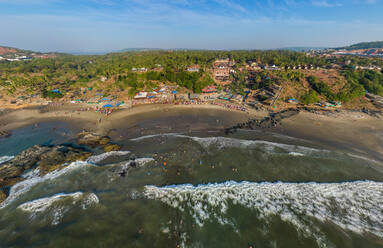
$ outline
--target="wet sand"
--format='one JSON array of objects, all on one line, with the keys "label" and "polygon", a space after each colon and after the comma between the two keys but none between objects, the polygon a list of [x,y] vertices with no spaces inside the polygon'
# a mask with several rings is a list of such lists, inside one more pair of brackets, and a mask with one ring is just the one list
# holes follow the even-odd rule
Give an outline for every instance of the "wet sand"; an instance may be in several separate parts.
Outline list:
[{"label": "wet sand", "polygon": [[378,160],[383,161],[383,119],[380,117],[372,117],[363,113],[347,112],[343,112],[329,116],[314,114],[306,112],[301,112],[297,115],[282,121],[282,126],[277,129],[280,132],[287,135],[312,141],[345,150],[354,152],[368,156]]},{"label": "wet sand", "polygon": [[[130,138],[160,133],[197,132],[210,132],[215,136],[224,136],[223,129],[248,120],[250,118],[263,118],[269,114],[265,112],[252,111],[248,114],[243,112],[228,110],[221,107],[210,105],[143,105],[128,109],[119,110],[108,116],[92,111],[72,112],[82,107],[78,105],[51,107],[48,112],[46,108],[34,108],[12,111],[0,116],[0,131],[12,130],[26,126],[46,122],[66,122],[77,131],[85,130],[108,135],[117,141]],[[327,146],[354,152],[383,161],[383,123],[382,118],[372,117],[363,113],[343,112],[331,115],[320,115],[306,112],[302,112],[297,115],[282,121],[282,126],[275,129],[266,130],[284,134],[294,137],[313,141]]]},{"label": "wet sand", "polygon": [[[115,128],[136,126],[138,122],[145,121],[150,124],[150,119],[163,118],[172,118],[172,124],[177,124],[185,116],[192,118],[186,120],[194,130],[214,126],[226,127],[248,119],[249,115],[243,112],[239,111],[228,110],[218,106],[210,105],[143,105],[128,109],[121,109],[108,116],[94,111],[77,111],[78,109],[90,107],[85,105],[66,105],[55,107],[44,107],[24,109],[11,111],[0,116],[0,131],[10,131],[24,126],[47,122],[53,122],[61,121],[66,122],[75,127],[92,131],[102,134],[106,133],[110,130]],[[268,115],[266,112],[256,112],[251,114],[252,117],[258,116],[261,117]],[[217,123],[212,123],[213,119]],[[193,121],[196,117],[197,121]]]}]

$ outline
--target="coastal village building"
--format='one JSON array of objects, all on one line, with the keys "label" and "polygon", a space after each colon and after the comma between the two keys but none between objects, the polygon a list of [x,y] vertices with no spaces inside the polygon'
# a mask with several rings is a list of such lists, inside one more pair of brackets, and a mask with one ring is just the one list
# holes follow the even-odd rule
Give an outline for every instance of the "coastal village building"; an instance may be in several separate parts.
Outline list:
[{"label": "coastal village building", "polygon": [[189,72],[199,72],[200,70],[200,66],[198,65],[194,65],[187,68],[188,73]]},{"label": "coastal village building", "polygon": [[211,85],[209,86],[208,86],[202,89],[202,92],[206,94],[211,93],[215,93],[219,90],[217,90],[217,86]]},{"label": "coastal village building", "polygon": [[142,67],[144,68],[132,68],[131,71],[134,72],[141,72],[141,73],[149,71],[147,70],[149,69]]},{"label": "coastal village building", "polygon": [[230,72],[235,73],[235,70],[231,70],[234,68],[231,68],[235,65],[235,61],[231,61],[230,59],[225,59],[221,60],[216,60],[213,64],[213,77],[217,84],[225,85],[231,83],[229,80],[230,80]]},{"label": "coastal village building", "polygon": [[146,92],[141,92],[137,93],[137,95],[133,98],[136,99],[143,99],[147,98],[148,93]]},{"label": "coastal village building", "polygon": [[247,70],[250,71],[259,70],[263,69],[258,65],[259,64],[255,62],[251,62],[251,63],[246,65]]}]

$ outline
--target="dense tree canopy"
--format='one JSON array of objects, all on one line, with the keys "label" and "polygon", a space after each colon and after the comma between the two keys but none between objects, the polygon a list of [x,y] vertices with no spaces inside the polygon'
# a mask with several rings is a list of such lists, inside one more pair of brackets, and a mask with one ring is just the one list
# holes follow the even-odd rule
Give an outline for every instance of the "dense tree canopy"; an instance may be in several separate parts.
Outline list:
[{"label": "dense tree canopy", "polygon": [[[375,94],[383,95],[383,73],[375,71],[355,71],[354,66],[359,65],[383,65],[382,59],[343,56],[339,58],[328,58],[317,56],[308,56],[303,53],[288,51],[160,51],[155,51],[115,53],[97,56],[83,56],[61,55],[56,58],[48,59],[34,59],[30,61],[9,62],[5,61],[0,62],[0,86],[4,87],[11,93],[21,87],[25,87],[31,93],[44,93],[56,88],[63,92],[71,91],[73,88],[86,87],[89,82],[103,86],[101,78],[111,79],[109,88],[128,89],[131,96],[141,90],[154,88],[158,82],[170,82],[194,91],[198,93],[206,86],[214,83],[210,71],[215,60],[229,58],[236,61],[236,73],[231,75],[232,85],[232,90],[239,93],[244,93],[244,88],[257,89],[268,87],[273,84],[282,82],[299,83],[307,80],[314,91],[319,95],[329,100],[349,101],[355,97],[362,96],[366,90]],[[342,73],[348,82],[341,91],[337,93],[332,92],[328,85],[313,77],[306,78],[304,72],[288,70],[251,72],[244,69],[246,64],[252,63],[276,65],[282,68],[286,66],[309,65],[324,67],[331,67],[332,63],[343,65]],[[198,64],[201,72],[188,72],[187,67]],[[135,73],[133,69],[147,68],[147,72]],[[315,98],[312,92],[307,97],[311,99]]]}]

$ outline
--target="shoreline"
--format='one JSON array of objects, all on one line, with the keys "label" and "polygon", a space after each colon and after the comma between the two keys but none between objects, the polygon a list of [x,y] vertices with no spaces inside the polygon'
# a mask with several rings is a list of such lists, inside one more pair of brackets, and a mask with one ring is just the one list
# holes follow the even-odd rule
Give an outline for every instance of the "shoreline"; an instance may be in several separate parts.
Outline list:
[{"label": "shoreline", "polygon": [[21,109],[4,109],[4,113],[0,116],[0,131],[11,131],[18,128],[43,122],[58,121],[66,122],[74,126],[82,126],[87,129],[91,129],[97,132],[102,132],[106,130],[107,126],[113,125],[111,122],[117,121],[122,118],[145,114],[153,112],[166,113],[173,110],[199,110],[216,111],[228,114],[258,117],[256,116],[262,117],[267,115],[268,111],[251,111],[250,115],[242,111],[232,110],[214,105],[188,105],[156,104],[151,104],[149,105],[141,105],[131,108],[119,109],[109,116],[89,110],[90,111],[78,111],[79,109],[90,108],[86,105],[83,105],[45,106],[44,105]]},{"label": "shoreline", "polygon": [[[42,122],[59,121],[67,122],[72,125],[77,122],[87,122],[86,127],[94,129],[96,125],[96,131],[105,131],[105,123],[118,120],[124,117],[139,115],[152,112],[166,112],[179,109],[182,110],[190,109],[195,110],[216,110],[225,113],[234,113],[246,115],[248,119],[263,118],[273,114],[288,110],[296,110],[302,113],[312,114],[314,116],[327,116],[331,118],[337,118],[348,119],[352,121],[356,119],[363,119],[367,118],[374,119],[383,119],[383,112],[375,112],[360,110],[336,109],[321,109],[302,107],[287,109],[280,109],[278,112],[265,109],[260,110],[251,108],[247,109],[247,112],[226,108],[218,105],[210,104],[196,104],[186,105],[164,104],[151,104],[137,105],[130,108],[126,108],[118,109],[109,116],[101,113],[94,112],[90,106],[85,104],[66,104],[57,106],[43,105],[36,105],[19,108],[4,108],[0,109],[0,132],[4,132],[9,131],[29,125]],[[4,118],[8,119],[15,118],[11,121],[4,121]],[[93,121],[95,125],[90,125],[88,121]],[[90,109],[87,111],[79,111],[79,109]]]},{"label": "shoreline", "polygon": [[[205,132],[212,131],[224,136],[224,129],[253,119],[263,119],[269,116],[271,112],[267,111],[259,111],[252,109],[247,113],[241,111],[231,110],[215,105],[170,105],[156,104],[154,105],[142,105],[127,109],[121,109],[108,116],[92,111],[86,111],[78,112],[77,110],[88,106],[75,105],[50,107],[38,107],[9,111],[0,115],[0,132],[9,131],[39,123],[56,122],[65,122],[74,130],[78,132],[85,130],[102,135],[107,135],[117,142],[120,140],[161,133],[186,132]],[[331,147],[344,149],[373,157],[383,162],[383,121],[381,116],[374,117],[366,113],[353,111],[315,112],[301,110],[298,114],[281,120],[280,125],[274,128],[258,129],[283,134],[293,137],[314,141]]]}]

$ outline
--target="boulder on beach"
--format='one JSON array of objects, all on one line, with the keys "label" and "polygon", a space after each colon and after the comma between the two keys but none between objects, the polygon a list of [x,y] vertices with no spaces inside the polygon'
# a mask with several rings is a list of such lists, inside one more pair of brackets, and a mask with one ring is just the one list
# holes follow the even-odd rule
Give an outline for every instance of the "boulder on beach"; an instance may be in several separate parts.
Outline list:
[{"label": "boulder on beach", "polygon": [[93,148],[106,145],[107,144],[110,142],[110,138],[107,136],[103,136],[87,132],[83,132],[77,135],[78,137],[77,142],[79,145],[83,145],[88,146]]},{"label": "boulder on beach", "polygon": [[7,195],[1,190],[0,191],[0,203],[4,201],[6,199]]},{"label": "boulder on beach", "polygon": [[105,152],[116,151],[120,150],[120,146],[116,144],[111,143],[111,141],[110,137],[91,133],[87,132],[83,132],[77,135],[78,137],[77,142],[79,145],[83,145],[88,146],[94,148],[98,147],[102,147],[103,148]]},{"label": "boulder on beach", "polygon": [[118,145],[116,144],[108,144],[106,145],[105,145],[103,149],[104,149],[105,152],[118,151],[122,148]]}]

